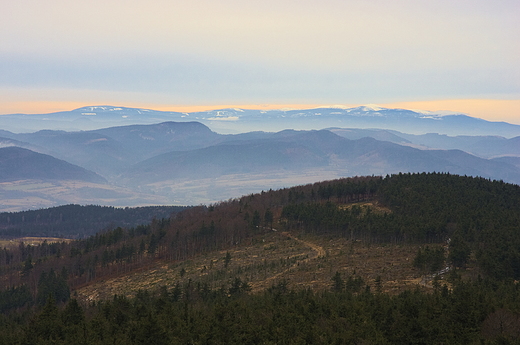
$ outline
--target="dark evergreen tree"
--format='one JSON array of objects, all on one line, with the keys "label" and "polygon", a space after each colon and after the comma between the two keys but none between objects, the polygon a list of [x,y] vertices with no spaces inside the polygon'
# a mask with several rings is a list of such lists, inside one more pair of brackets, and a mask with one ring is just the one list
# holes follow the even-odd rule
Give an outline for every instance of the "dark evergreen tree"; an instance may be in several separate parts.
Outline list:
[{"label": "dark evergreen tree", "polygon": [[345,284],[345,283],[339,272],[336,272],[332,279],[333,283],[332,290],[336,292],[341,292],[344,290]]},{"label": "dark evergreen tree", "polygon": [[459,267],[464,267],[469,259],[471,253],[471,249],[469,246],[459,234],[455,234],[451,240],[449,246],[449,252],[448,259],[454,266]]}]

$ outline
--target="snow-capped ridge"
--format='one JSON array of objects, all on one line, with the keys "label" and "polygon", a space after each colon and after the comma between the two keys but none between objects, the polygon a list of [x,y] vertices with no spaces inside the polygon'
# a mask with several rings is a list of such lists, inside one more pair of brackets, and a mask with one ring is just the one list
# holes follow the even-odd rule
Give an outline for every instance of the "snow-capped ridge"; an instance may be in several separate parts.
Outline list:
[{"label": "snow-capped ridge", "polygon": [[377,112],[382,110],[386,110],[388,108],[384,108],[374,104],[370,104],[366,105],[359,107],[358,108],[364,111],[375,111]]},{"label": "snow-capped ridge", "polygon": [[79,108],[72,110],[75,112],[92,112],[90,113],[99,112],[152,112],[153,110],[141,108],[132,108],[128,107],[116,106],[101,105],[99,106],[87,106]]},{"label": "snow-capped ridge", "polygon": [[455,115],[468,115],[468,114],[460,112],[450,111],[446,110],[432,111],[417,109],[406,109],[420,114],[427,115],[442,117],[442,116]]}]

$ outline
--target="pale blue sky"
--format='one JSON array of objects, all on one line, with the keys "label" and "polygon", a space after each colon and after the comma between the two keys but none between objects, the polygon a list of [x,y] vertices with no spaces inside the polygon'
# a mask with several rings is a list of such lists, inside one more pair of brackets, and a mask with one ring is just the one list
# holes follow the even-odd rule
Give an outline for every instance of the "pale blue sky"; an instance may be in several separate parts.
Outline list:
[{"label": "pale blue sky", "polygon": [[210,0],[92,0],[88,1],[66,0],[0,0],[0,113],[36,111],[38,106],[80,104],[140,105],[155,108],[196,105],[243,104],[273,105],[284,104],[353,104],[448,100],[520,100],[520,0],[432,0],[352,1],[266,0],[262,1]]}]

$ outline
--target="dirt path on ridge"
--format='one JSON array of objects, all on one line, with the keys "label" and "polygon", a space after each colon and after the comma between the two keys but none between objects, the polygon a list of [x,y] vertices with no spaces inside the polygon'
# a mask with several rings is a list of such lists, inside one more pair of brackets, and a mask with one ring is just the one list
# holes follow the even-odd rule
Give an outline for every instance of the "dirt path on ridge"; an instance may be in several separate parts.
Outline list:
[{"label": "dirt path on ridge", "polygon": [[[283,275],[292,270],[300,264],[305,263],[316,258],[325,256],[326,252],[322,247],[314,243],[302,240],[296,237],[288,232],[281,232],[280,235],[285,236],[302,244],[312,249],[315,253],[314,255],[296,263],[284,270],[262,281],[253,283],[251,285],[251,290],[253,293],[261,291],[271,286],[276,279]],[[273,231],[277,231],[276,229],[272,229]]]}]

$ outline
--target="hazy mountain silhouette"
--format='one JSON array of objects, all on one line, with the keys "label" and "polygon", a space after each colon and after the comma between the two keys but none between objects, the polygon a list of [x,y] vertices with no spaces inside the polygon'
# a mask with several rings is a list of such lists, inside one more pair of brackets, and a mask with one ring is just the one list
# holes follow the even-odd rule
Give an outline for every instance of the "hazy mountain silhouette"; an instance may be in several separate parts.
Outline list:
[{"label": "hazy mountain silhouette", "polygon": [[92,132],[104,135],[113,139],[120,143],[135,157],[139,159],[149,158],[159,154],[174,150],[188,150],[206,147],[219,141],[222,136],[212,131],[206,126],[198,122],[170,122],[172,121],[149,125],[138,125],[115,127],[97,130]]},{"label": "hazy mountain silhouette", "polygon": [[6,181],[26,179],[49,180],[74,180],[99,183],[106,183],[105,179],[95,173],[48,155],[37,153],[33,151],[17,147],[7,147],[5,148],[0,148],[0,181]]},{"label": "hazy mountain silhouette", "polygon": [[21,140],[38,148],[38,151],[67,161],[98,173],[108,178],[113,177],[125,170],[126,168],[143,160],[157,155],[175,150],[184,150],[205,147],[225,137],[213,132],[208,127],[196,122],[166,122],[152,125],[138,125],[115,127],[92,131],[76,131],[72,132],[48,130],[44,130],[33,133],[16,134],[8,132],[3,133],[13,140]]},{"label": "hazy mountain silhouette", "polygon": [[41,129],[90,130],[116,126],[139,124],[152,124],[169,121],[186,122],[198,121],[221,133],[232,133],[254,131],[279,131],[289,128],[310,130],[334,127],[347,128],[373,128],[394,130],[414,134],[437,133],[451,135],[498,135],[508,138],[520,136],[520,126],[503,122],[492,122],[457,113],[415,111],[403,109],[392,109],[370,106],[348,108],[337,106],[308,109],[288,110],[267,110],[225,109],[188,113],[159,111],[147,109],[107,106],[89,106],[69,111],[46,114],[13,114],[0,116],[0,128],[16,132],[29,132]]},{"label": "hazy mountain silhouette", "polygon": [[276,170],[299,172],[307,169],[328,167],[346,175],[360,175],[387,174],[403,171],[410,172],[437,171],[480,176],[511,181],[516,183],[520,182],[520,172],[515,166],[502,162],[497,162],[476,157],[459,150],[423,150],[368,138],[353,140],[346,139],[325,130],[305,132],[285,131],[273,134],[269,139],[258,139],[229,142],[202,149],[181,152],[177,151],[163,154],[139,163],[130,168],[121,177],[133,184],[141,182],[149,183],[178,178],[200,178],[217,177],[228,174],[263,173]]},{"label": "hazy mountain silhouette", "polygon": [[[158,204],[193,204],[211,202],[232,197],[234,192],[245,194],[264,188],[279,188],[321,179],[360,175],[383,175],[401,172],[449,172],[454,174],[478,176],[520,184],[520,164],[514,158],[520,156],[520,135],[507,139],[506,135],[452,136],[437,133],[409,134],[392,129],[336,127],[325,130],[303,130],[287,129],[275,132],[256,131],[237,134],[218,134],[202,123],[186,120],[196,117],[207,123],[217,121],[256,124],[257,129],[262,129],[262,121],[271,119],[277,125],[303,123],[345,123],[344,120],[392,126],[400,124],[424,126],[433,121],[441,127],[459,115],[426,114],[404,110],[363,107],[348,109],[332,108],[292,111],[253,111],[234,109],[193,114],[164,113],[131,108],[89,107],[72,112],[79,116],[117,121],[130,118],[152,120],[161,116],[178,117],[182,122],[169,121],[160,123],[118,126],[86,131],[43,130],[32,133],[17,133],[1,130],[0,146],[18,146],[38,152],[49,159],[38,170],[35,158],[28,159],[27,154],[11,155],[11,160],[1,161],[4,177],[10,180],[53,178],[57,180],[80,176],[86,181],[106,181],[92,171],[108,179],[111,189],[85,187],[78,191],[78,197],[112,203],[123,206],[126,199],[133,205]],[[501,133],[513,133],[519,126],[484,122],[489,124],[490,131],[505,128]],[[87,175],[59,173],[68,170],[62,166],[67,162],[80,169]],[[71,114],[57,113],[49,119],[65,119]],[[463,122],[476,120],[463,116]],[[4,190],[4,196],[13,194],[8,190]],[[81,202],[77,198],[66,202]],[[179,181],[190,181],[189,186]]]},{"label": "hazy mountain silhouette", "polygon": [[418,148],[429,149],[443,149],[448,150],[453,149],[457,149],[485,158],[492,158],[506,155],[511,156],[520,156],[520,137],[515,137],[508,139],[501,136],[450,136],[442,134],[432,133],[417,135],[409,134],[396,131],[343,128],[330,128],[332,132],[348,139],[357,139],[365,137],[371,137],[378,140],[388,141],[404,145],[411,145]]}]

